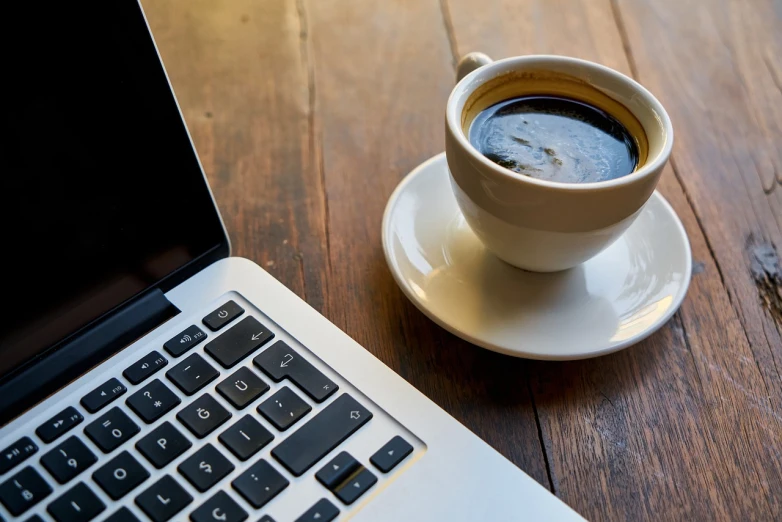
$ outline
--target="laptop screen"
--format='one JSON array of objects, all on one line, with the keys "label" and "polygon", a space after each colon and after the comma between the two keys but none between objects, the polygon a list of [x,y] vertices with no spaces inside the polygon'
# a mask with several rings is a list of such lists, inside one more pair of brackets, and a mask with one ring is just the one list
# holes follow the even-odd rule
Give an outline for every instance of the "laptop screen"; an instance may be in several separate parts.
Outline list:
[{"label": "laptop screen", "polygon": [[141,12],[136,0],[73,2],[16,2],[3,14],[6,25],[15,27],[15,40],[3,49],[3,138],[0,143],[3,191],[4,309],[8,311],[0,331],[0,377],[24,365],[105,314],[150,287],[172,279],[175,272],[217,248],[227,249],[221,223]]}]

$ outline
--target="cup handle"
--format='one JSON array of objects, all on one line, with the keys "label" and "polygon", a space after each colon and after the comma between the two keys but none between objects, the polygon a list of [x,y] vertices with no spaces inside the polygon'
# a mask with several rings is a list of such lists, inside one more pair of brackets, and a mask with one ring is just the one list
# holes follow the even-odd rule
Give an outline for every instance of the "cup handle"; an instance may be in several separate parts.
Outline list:
[{"label": "cup handle", "polygon": [[494,61],[490,57],[483,53],[477,52],[471,52],[462,57],[458,63],[456,70],[457,75],[456,79],[457,83],[467,75],[477,69]]}]

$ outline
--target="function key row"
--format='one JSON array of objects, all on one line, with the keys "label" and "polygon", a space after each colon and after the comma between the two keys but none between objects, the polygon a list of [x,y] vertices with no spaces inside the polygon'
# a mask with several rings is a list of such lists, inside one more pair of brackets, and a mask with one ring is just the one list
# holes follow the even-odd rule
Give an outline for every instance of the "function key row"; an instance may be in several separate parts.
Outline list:
[{"label": "function key row", "polygon": [[153,351],[148,354],[126,369],[122,374],[131,384],[136,385],[142,382],[164,367],[168,365],[168,360],[157,351]]},{"label": "function key row", "polygon": [[82,406],[90,413],[95,413],[125,393],[127,389],[117,378],[112,378],[83,397],[81,401]]},{"label": "function key row", "polygon": [[5,473],[34,454],[38,451],[38,446],[28,437],[23,437],[18,440],[3,450],[0,454],[0,473]]},{"label": "function key row", "polygon": [[83,421],[83,416],[72,406],[65,409],[44,423],[36,430],[36,434],[46,443],[52,442]]},{"label": "function key row", "polygon": [[195,325],[192,325],[165,343],[164,347],[167,352],[174,357],[179,357],[201,342],[206,339],[206,334],[199,328]]}]

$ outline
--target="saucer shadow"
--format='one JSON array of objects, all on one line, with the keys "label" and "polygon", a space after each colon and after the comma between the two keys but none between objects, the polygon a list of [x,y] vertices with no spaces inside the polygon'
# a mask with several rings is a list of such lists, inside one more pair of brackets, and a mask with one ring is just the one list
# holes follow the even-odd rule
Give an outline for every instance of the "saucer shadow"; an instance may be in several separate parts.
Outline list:
[{"label": "saucer shadow", "polygon": [[[479,432],[483,430],[470,424],[470,409],[485,408],[491,412],[512,414],[517,410],[512,406],[527,405],[542,408],[574,407],[594,399],[583,392],[584,388],[597,387],[621,394],[634,385],[629,379],[613,379],[632,358],[639,368],[653,372],[661,356],[660,331],[639,344],[628,349],[594,358],[571,361],[544,361],[519,358],[490,351],[463,340],[436,324],[414,306],[397,286],[386,266],[378,264],[373,277],[377,288],[394,288],[388,298],[390,315],[377,317],[378,321],[388,321],[383,330],[396,332],[393,344],[396,350],[394,361],[386,361],[394,370],[414,386],[472,429]],[[584,277],[578,269],[560,277]],[[517,270],[496,258],[489,264],[500,263],[510,270]]]}]

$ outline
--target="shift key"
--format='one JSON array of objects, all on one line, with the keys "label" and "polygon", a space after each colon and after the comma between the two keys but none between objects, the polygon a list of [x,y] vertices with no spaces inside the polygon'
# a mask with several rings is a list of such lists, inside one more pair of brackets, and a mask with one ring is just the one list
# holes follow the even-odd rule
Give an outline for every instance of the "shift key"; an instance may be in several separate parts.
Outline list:
[{"label": "shift key", "polygon": [[289,437],[272,450],[272,455],[295,476],[300,476],[372,418],[372,413],[365,408],[348,394],[343,394]]}]

